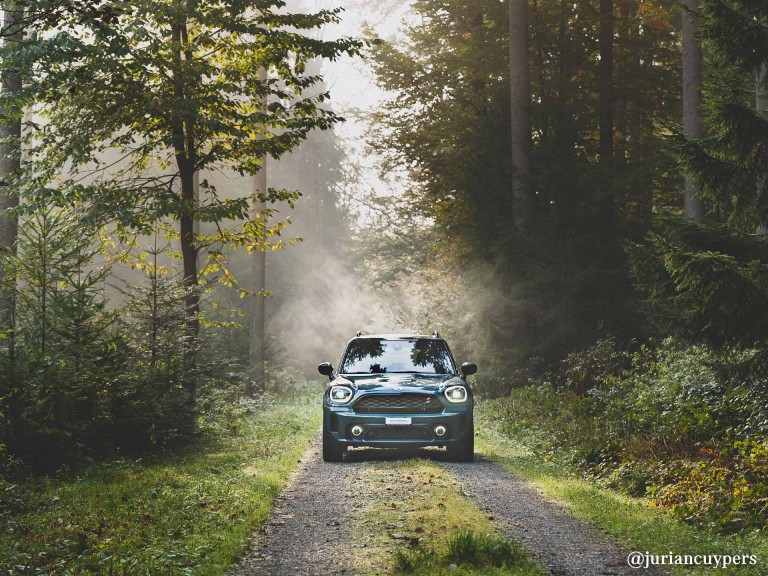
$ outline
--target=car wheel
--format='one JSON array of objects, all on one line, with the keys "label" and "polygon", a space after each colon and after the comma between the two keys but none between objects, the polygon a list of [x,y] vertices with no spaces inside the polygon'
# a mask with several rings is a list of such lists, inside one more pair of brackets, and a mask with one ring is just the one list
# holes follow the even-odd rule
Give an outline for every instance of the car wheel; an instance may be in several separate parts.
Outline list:
[{"label": "car wheel", "polygon": [[341,462],[346,447],[342,444],[334,439],[326,430],[323,424],[322,453],[324,462]]},{"label": "car wheel", "polygon": [[470,462],[474,460],[474,430],[472,427],[460,442],[447,445],[447,452],[450,459],[454,461],[465,462]]}]

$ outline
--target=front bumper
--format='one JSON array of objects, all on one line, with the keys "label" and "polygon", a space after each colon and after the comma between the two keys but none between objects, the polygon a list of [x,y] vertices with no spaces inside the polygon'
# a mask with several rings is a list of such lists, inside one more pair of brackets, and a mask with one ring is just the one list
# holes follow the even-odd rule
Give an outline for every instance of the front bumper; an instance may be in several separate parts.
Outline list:
[{"label": "front bumper", "polygon": [[[446,407],[443,412],[426,414],[422,413],[396,413],[376,414],[355,412],[351,406],[324,405],[324,426],[326,431],[337,441],[346,446],[366,446],[386,448],[407,447],[446,446],[460,442],[473,431],[473,403]],[[387,418],[411,418],[411,425],[394,425],[385,423]],[[441,438],[434,432],[437,426],[446,427],[446,432]],[[357,425],[363,428],[363,433],[356,437],[352,433],[352,428]]]}]

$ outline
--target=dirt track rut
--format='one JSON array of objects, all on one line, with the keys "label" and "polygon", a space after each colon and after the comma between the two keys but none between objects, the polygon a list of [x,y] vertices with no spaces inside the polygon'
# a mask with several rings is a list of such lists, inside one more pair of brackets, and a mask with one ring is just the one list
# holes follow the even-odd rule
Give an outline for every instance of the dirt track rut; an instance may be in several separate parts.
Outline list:
[{"label": "dirt track rut", "polygon": [[648,574],[657,572],[630,569],[626,563],[626,552],[591,527],[574,518],[555,504],[545,499],[528,483],[511,475],[499,465],[478,455],[477,462],[464,464],[447,462],[443,450],[422,450],[403,453],[378,450],[353,450],[347,453],[344,464],[328,464],[321,462],[319,437],[312,444],[285,490],[278,498],[272,519],[256,537],[252,549],[233,575],[240,576],[332,576],[356,574],[355,557],[369,552],[365,547],[366,534],[351,532],[355,520],[369,498],[383,498],[383,494],[366,492],[365,466],[392,466],[388,461],[421,456],[442,464],[461,484],[463,493],[475,499],[505,533],[522,542],[541,565],[553,576],[586,576]]},{"label": "dirt track rut", "polygon": [[576,519],[554,503],[545,499],[527,482],[510,474],[498,464],[480,457],[472,464],[446,463],[445,467],[455,475],[469,495],[475,498],[482,508],[488,512],[505,533],[524,544],[535,560],[555,576],[566,575],[585,576],[655,574],[659,572],[630,568],[627,563],[628,553],[599,533],[592,527]]},{"label": "dirt track rut", "polygon": [[320,440],[316,438],[278,499],[272,518],[261,533],[257,534],[253,548],[236,572],[236,576],[301,576],[354,574],[347,529],[354,498],[353,477],[357,471],[355,467],[342,464],[327,464],[322,461]]}]

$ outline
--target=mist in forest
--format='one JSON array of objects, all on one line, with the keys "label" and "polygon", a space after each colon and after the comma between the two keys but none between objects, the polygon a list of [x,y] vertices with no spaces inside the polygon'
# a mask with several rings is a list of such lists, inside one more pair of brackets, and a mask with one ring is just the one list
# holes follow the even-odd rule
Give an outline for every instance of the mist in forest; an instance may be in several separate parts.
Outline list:
[{"label": "mist in forest", "polygon": [[298,190],[302,195],[289,214],[291,223],[286,229],[286,236],[301,239],[297,244],[267,254],[267,289],[275,294],[267,300],[268,335],[270,339],[269,354],[272,358],[312,373],[317,363],[324,361],[336,363],[346,342],[359,330],[370,332],[398,329],[361,265],[356,265],[349,254],[352,233],[350,212],[340,203],[339,194],[345,183],[343,171],[344,152],[334,132],[315,132],[299,148],[279,161],[268,163],[268,183],[270,187]]},{"label": "mist in forest", "polygon": [[[359,58],[342,57],[339,61],[325,64],[318,72],[324,76],[324,86],[331,94],[330,107],[346,119],[332,130],[314,132],[294,151],[278,160],[269,159],[267,170],[268,187],[295,190],[302,193],[293,210],[284,206],[279,217],[290,217],[291,224],[285,230],[285,238],[301,238],[299,243],[267,254],[267,289],[275,294],[267,300],[268,355],[272,361],[292,365],[308,373],[315,373],[316,364],[323,361],[337,363],[346,343],[358,330],[366,333],[414,330],[414,324],[404,321],[402,305],[391,292],[385,293],[375,287],[372,272],[359,257],[354,256],[353,241],[365,249],[370,219],[361,208],[361,197],[382,192],[387,187],[378,173],[377,159],[368,152],[366,144],[367,112],[376,107],[381,92],[369,67]],[[345,2],[340,23],[323,30],[322,35],[329,38],[345,35],[360,36],[373,14],[378,14],[376,32],[385,36],[394,33],[408,4],[386,2]],[[298,0],[288,4],[286,9],[311,11],[328,8],[327,3]]]}]

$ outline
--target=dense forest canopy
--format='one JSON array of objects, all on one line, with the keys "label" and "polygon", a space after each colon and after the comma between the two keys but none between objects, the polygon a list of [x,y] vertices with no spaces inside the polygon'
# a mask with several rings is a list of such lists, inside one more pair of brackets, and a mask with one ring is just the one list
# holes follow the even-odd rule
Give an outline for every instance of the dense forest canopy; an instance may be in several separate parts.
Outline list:
[{"label": "dense forest canopy", "polygon": [[[497,312],[480,309],[478,315],[493,314],[494,344],[484,340],[479,347],[511,346],[515,363],[535,355],[552,359],[601,337],[616,336],[625,340],[642,332],[640,319],[632,312],[635,307],[623,250],[623,239],[643,237],[655,209],[680,206],[680,180],[664,140],[681,116],[679,37],[675,30],[679,12],[676,3],[624,3],[614,8],[613,97],[609,103],[600,99],[599,49],[601,20],[598,10],[588,3],[536,2],[530,9],[531,172],[529,180],[534,215],[526,233],[520,234],[509,224],[515,219],[511,194],[509,68],[507,63],[508,17],[506,6],[495,2],[422,2],[412,6],[421,16],[420,23],[407,29],[407,41],[400,45],[384,44],[375,50],[373,64],[382,86],[394,94],[376,118],[372,148],[383,155],[389,166],[408,167],[413,184],[402,204],[404,210],[435,222],[431,246],[447,246],[458,269],[470,270],[472,265],[490,266],[509,290],[487,305]],[[606,106],[614,117],[609,161],[601,157],[599,117]],[[458,274],[471,281],[474,273]]]}]

